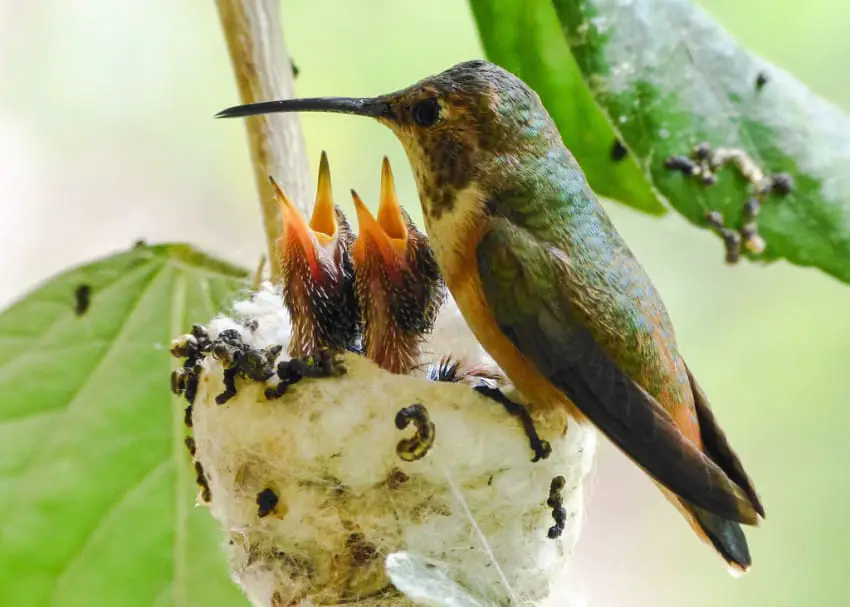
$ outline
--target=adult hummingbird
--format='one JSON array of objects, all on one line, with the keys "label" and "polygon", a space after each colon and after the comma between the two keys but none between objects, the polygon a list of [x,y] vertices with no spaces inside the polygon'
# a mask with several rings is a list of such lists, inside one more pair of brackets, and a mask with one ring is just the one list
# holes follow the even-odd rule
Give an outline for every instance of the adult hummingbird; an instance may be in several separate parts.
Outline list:
[{"label": "adult hummingbird", "polygon": [[264,102],[223,110],[218,117],[232,117],[274,112],[315,111],[345,113],[371,117],[390,128],[400,140],[412,166],[422,206],[425,227],[448,288],[475,336],[534,408],[564,407],[579,422],[589,420],[659,484],[702,540],[708,542],[733,569],[744,573],[752,563],[741,524],[755,525],[765,513],[752,483],[718,424],[706,398],[679,351],[669,314],[649,277],[612,224],[538,96],[516,76],[491,63],[477,60],[461,63],[399,91],[371,98],[315,98]]},{"label": "adult hummingbird", "polygon": [[425,235],[421,233],[400,205],[396,193],[389,160],[385,157],[382,165],[379,209],[376,220],[356,192],[352,191],[359,224],[359,235],[351,247],[356,277],[355,287],[363,319],[363,343],[365,355],[392,373],[407,374],[417,365],[421,341],[431,330],[444,297],[445,287],[433,252]]}]

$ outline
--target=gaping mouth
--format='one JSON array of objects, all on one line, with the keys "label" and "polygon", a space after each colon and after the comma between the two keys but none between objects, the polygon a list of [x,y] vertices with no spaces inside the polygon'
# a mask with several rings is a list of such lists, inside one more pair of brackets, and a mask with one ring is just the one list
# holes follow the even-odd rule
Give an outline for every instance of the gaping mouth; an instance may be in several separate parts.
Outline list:
[{"label": "gaping mouth", "polygon": [[399,202],[395,191],[393,174],[388,158],[384,156],[382,166],[380,202],[377,221],[391,240],[399,242],[402,251],[406,245],[408,232]]},{"label": "gaping mouth", "polygon": [[360,233],[354,247],[355,262],[364,262],[371,251],[379,252],[386,266],[394,268],[398,260],[402,259],[408,243],[408,229],[395,190],[393,177],[388,159],[384,157],[382,172],[380,201],[377,220],[371,213],[355,191],[351,191],[357,213]]},{"label": "gaping mouth", "polygon": [[318,238],[314,239],[312,228],[307,223],[300,211],[293,203],[273,177],[269,176],[275,195],[280,207],[283,223],[283,232],[277,243],[281,260],[287,260],[293,253],[293,245],[300,244],[300,248],[305,259],[308,263],[314,276],[318,276],[320,269],[316,249],[316,242]]},{"label": "gaping mouth", "polygon": [[317,189],[315,204],[309,226],[321,244],[327,244],[333,240],[337,233],[338,227],[332,193],[329,165],[326,153],[323,151],[321,156]]},{"label": "gaping mouth", "polygon": [[284,225],[284,231],[279,244],[282,253],[292,242],[300,242],[308,258],[316,257],[315,248],[317,244],[323,246],[333,242],[337,235],[339,227],[332,195],[331,179],[327,154],[323,151],[321,156],[316,198],[311,218],[308,224],[300,211],[273,178],[270,179],[280,206]]}]

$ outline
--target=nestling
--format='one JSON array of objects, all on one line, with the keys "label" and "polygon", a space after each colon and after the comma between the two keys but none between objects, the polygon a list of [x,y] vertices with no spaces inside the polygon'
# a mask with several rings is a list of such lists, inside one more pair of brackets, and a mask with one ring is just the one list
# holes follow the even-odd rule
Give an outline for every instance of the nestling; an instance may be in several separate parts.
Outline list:
[{"label": "nestling", "polygon": [[431,330],[444,297],[445,289],[436,260],[425,235],[420,232],[398,202],[389,160],[384,158],[382,167],[380,203],[376,220],[358,195],[352,191],[358,218],[360,232],[352,248],[356,276],[355,287],[363,318],[363,338],[365,355],[392,373],[408,373],[417,365],[420,343]]},{"label": "nestling", "polygon": [[354,290],[354,269],[349,250],[355,238],[342,211],[333,204],[328,158],[324,152],[321,157],[315,206],[309,224],[275,181],[271,177],[283,218],[283,233],[278,242],[285,303],[293,324],[289,355],[300,358],[312,356],[322,349],[341,351],[355,347],[359,338],[361,325],[359,311]]}]

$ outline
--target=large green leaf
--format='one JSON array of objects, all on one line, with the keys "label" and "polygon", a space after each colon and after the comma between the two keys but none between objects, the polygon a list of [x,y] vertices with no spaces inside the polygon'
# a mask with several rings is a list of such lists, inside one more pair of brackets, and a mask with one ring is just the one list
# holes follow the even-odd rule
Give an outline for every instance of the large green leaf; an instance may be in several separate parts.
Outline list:
[{"label": "large green leaf", "polygon": [[[168,378],[173,362],[168,353],[169,340],[198,322],[207,322],[234,293],[245,285],[245,272],[179,244],[138,248],[65,272],[0,314],[0,605],[20,607],[164,606],[169,605],[206,607],[248,604],[227,574],[221,536],[208,512],[194,506],[193,470],[184,445],[183,407],[169,391]],[[78,316],[74,295],[80,285],[90,285],[90,306]]]},{"label": "large green leaf", "polygon": [[633,155],[612,158],[612,152],[617,136],[604,113],[600,110],[587,86],[564,38],[555,12],[550,0],[469,0],[487,57],[521,78],[536,91],[558,126],[564,141],[580,163],[592,187],[599,195],[619,201],[646,212],[661,216],[667,211],[649,184]]},{"label": "large green leaf", "polygon": [[[758,221],[759,231],[768,243],[765,252],[752,257],[766,261],[782,258],[801,266],[815,266],[843,280],[850,281],[850,119],[785,72],[746,52],[702,10],[688,0],[553,0],[571,49],[595,96],[659,190],[679,212],[696,224],[706,226],[705,213],[710,210],[721,212],[728,226],[739,227],[743,204],[754,189],[732,171],[722,171],[718,184],[707,188],[697,180],[665,168],[665,158],[686,154],[699,142],[745,151],[766,173],[789,172],[797,185],[789,197],[768,196]],[[793,31],[784,34],[792,44]]]}]

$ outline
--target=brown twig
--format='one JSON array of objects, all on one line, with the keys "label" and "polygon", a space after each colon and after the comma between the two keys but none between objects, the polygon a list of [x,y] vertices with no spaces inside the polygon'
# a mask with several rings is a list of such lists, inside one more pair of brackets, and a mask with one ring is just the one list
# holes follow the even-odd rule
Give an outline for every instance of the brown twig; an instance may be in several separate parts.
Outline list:
[{"label": "brown twig", "polygon": [[[292,66],[286,47],[280,23],[279,0],[216,0],[217,5],[242,103],[291,98],[294,91]],[[309,170],[302,131],[297,114],[281,113],[245,118],[256,185],[259,194],[269,260],[277,260],[276,242],[281,230],[281,218],[269,180],[270,174],[281,183],[291,198],[307,214]],[[272,262],[270,266],[272,282],[279,282],[279,264]]]}]

